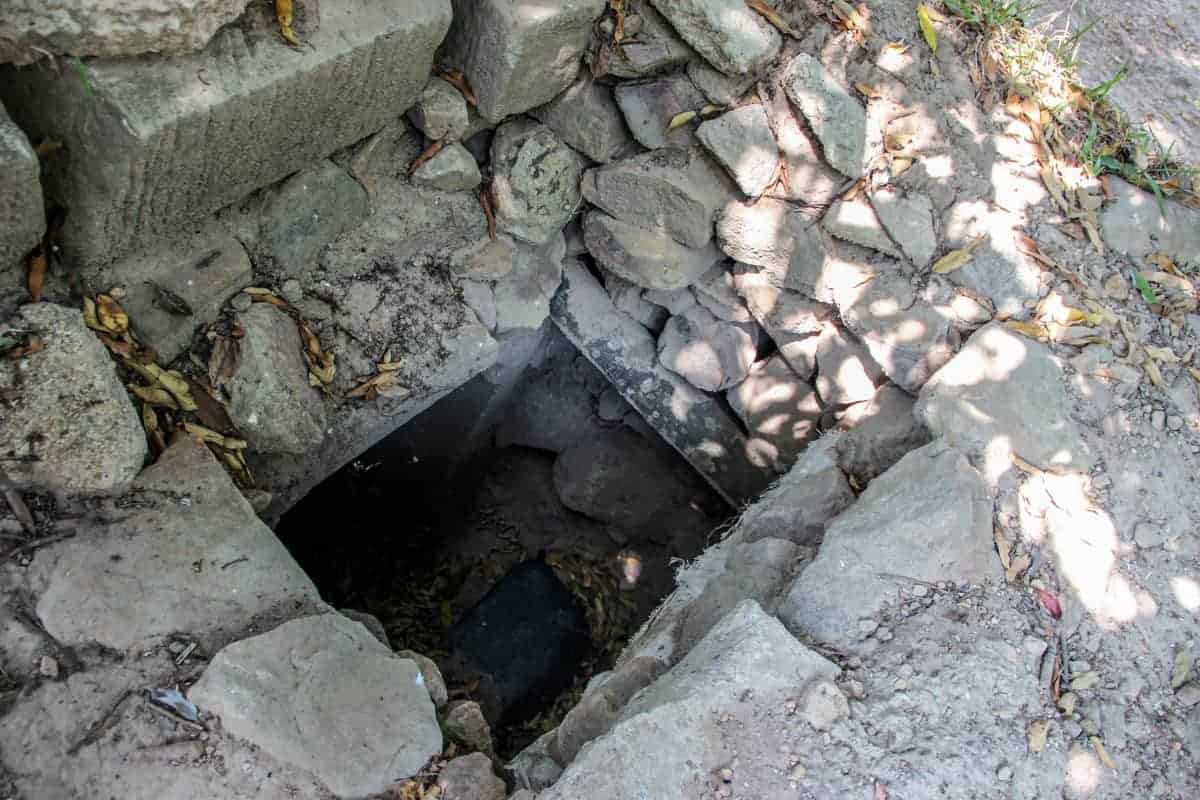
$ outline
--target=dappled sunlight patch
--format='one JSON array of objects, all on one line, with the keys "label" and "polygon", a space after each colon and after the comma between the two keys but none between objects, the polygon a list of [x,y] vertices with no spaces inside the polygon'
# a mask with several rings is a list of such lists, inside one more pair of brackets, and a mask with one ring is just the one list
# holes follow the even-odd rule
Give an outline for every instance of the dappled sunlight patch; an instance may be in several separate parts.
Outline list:
[{"label": "dappled sunlight patch", "polygon": [[1170,587],[1175,600],[1185,609],[1194,614],[1200,613],[1200,579],[1188,576],[1175,576],[1170,579]]}]

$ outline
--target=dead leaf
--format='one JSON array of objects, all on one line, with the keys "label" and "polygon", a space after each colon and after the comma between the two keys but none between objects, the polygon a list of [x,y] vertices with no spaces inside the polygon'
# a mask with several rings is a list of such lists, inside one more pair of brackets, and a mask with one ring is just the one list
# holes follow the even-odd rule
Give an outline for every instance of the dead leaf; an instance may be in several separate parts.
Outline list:
[{"label": "dead leaf", "polygon": [[1036,753],[1040,753],[1046,747],[1050,724],[1049,720],[1033,720],[1028,726],[1027,731],[1028,746],[1031,752]]},{"label": "dead leaf", "polygon": [[95,308],[96,318],[100,326],[110,333],[121,334],[129,330],[129,317],[124,310],[110,294],[98,294],[95,301]]},{"label": "dead leaf", "polygon": [[865,83],[860,82],[854,84],[855,89],[861,94],[869,99],[880,99],[883,95],[881,91],[876,87]]},{"label": "dead leaf", "polygon": [[691,110],[678,113],[671,118],[665,131],[669,132],[685,125],[697,117],[697,112]]},{"label": "dead leaf", "polygon": [[999,525],[994,525],[994,539],[999,557],[1003,568],[1007,571],[1011,566],[1012,561],[1011,556],[1012,543]]},{"label": "dead leaf", "polygon": [[881,52],[886,54],[895,55],[901,55],[907,52],[909,48],[909,45],[900,41],[895,41],[893,42],[889,42],[882,48]]},{"label": "dead leaf", "polygon": [[914,165],[914,160],[909,158],[893,158],[891,166],[891,173],[894,178],[898,178]]},{"label": "dead leaf", "polygon": [[933,264],[932,271],[936,274],[946,274],[957,270],[969,263],[973,258],[973,253],[985,240],[987,236],[979,236],[963,248],[954,250],[941,257]]},{"label": "dead leaf", "polygon": [[372,376],[361,383],[346,395],[350,398],[356,398],[371,401],[380,397],[401,399],[409,395],[411,391],[400,383],[400,377],[396,371],[390,370]]},{"label": "dead leaf", "polygon": [[421,152],[411,164],[408,171],[409,176],[413,175],[417,169],[434,157],[447,145],[445,140],[434,141]]},{"label": "dead leaf", "polygon": [[41,339],[36,336],[30,336],[24,343],[11,348],[4,352],[4,358],[8,360],[16,360],[41,351],[45,348]]},{"label": "dead leaf", "polygon": [[1006,580],[1010,583],[1015,583],[1018,578],[1032,565],[1032,557],[1027,553],[1022,553],[1012,558],[1011,564],[1008,570],[1006,570]]},{"label": "dead leaf", "polygon": [[1086,234],[1081,224],[1077,222],[1070,222],[1058,225],[1059,230],[1071,238],[1078,240],[1082,240],[1086,238]]},{"label": "dead leaf", "polygon": [[1056,595],[1046,590],[1037,587],[1033,587],[1034,596],[1047,612],[1055,619],[1060,619],[1062,615],[1062,610],[1061,605]]},{"label": "dead leaf", "polygon": [[213,343],[213,347],[208,364],[208,373],[209,385],[216,390],[221,390],[237,371],[240,365],[240,345],[237,339],[233,337],[218,336]]},{"label": "dead leaf", "polygon": [[223,404],[218,401],[207,387],[188,376],[187,380],[190,392],[196,404],[195,412],[198,419],[204,426],[226,435],[236,433],[236,428]]},{"label": "dead leaf", "polygon": [[168,313],[178,316],[191,316],[194,312],[188,303],[179,295],[152,281],[146,281],[153,291],[155,305]]},{"label": "dead leaf", "polygon": [[257,303],[267,303],[282,310],[287,311],[291,308],[289,304],[281,298],[273,294],[270,293],[266,294],[258,294],[252,295],[252,302]]},{"label": "dead leaf", "polygon": [[144,386],[128,383],[127,388],[146,404],[173,410],[179,410],[179,404],[171,394],[162,385]]},{"label": "dead leaf", "polygon": [[298,47],[302,44],[296,36],[292,28],[293,16],[293,0],[275,0],[275,11],[277,20],[282,38],[290,45]]},{"label": "dead leaf", "polygon": [[1030,338],[1041,341],[1047,341],[1050,337],[1049,332],[1044,325],[1035,320],[1027,321],[1010,320],[1004,323],[1008,327]]},{"label": "dead leaf", "polygon": [[48,155],[62,149],[64,145],[62,141],[58,139],[49,138],[45,138],[35,147],[35,152],[39,158],[43,158]]},{"label": "dead leaf", "polygon": [[47,269],[47,261],[44,247],[40,244],[29,254],[27,263],[28,287],[31,296],[34,302],[40,302],[41,293],[43,288]]},{"label": "dead leaf", "polygon": [[917,7],[917,15],[920,28],[924,38],[931,51],[936,54],[938,47],[938,35],[932,24],[932,17],[931,10],[923,3],[919,3]]},{"label": "dead leaf", "polygon": [[447,70],[443,69],[438,71],[441,77],[456,88],[462,95],[465,101],[472,106],[478,106],[478,101],[477,96],[470,86],[465,74],[460,70]]},{"label": "dead leaf", "polygon": [[1088,737],[1099,758],[1104,765],[1111,770],[1116,771],[1117,766],[1103,745],[1099,736],[1093,735]]},{"label": "dead leaf", "polygon": [[801,38],[801,33],[797,31],[785,20],[779,14],[775,9],[764,0],[745,0],[746,6],[761,16],[781,33],[796,39]]},{"label": "dead leaf", "polygon": [[491,240],[496,240],[496,230],[497,226],[494,208],[494,202],[492,194],[492,185],[488,183],[482,186],[479,190],[479,199],[487,220],[488,234]]}]

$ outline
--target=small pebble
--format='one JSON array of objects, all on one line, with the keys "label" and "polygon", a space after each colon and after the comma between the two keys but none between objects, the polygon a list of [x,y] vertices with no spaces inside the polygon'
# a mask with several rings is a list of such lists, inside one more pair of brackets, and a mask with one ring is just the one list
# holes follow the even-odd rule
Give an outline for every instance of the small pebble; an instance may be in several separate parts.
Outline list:
[{"label": "small pebble", "polygon": [[43,655],[39,662],[39,674],[44,677],[51,679],[55,679],[59,676],[60,668],[56,659],[48,655]]},{"label": "small pebble", "polygon": [[719,775],[721,779],[724,783],[731,783],[733,779],[734,775],[733,770],[728,767],[720,769]]},{"label": "small pebble", "polygon": [[877,622],[871,619],[863,619],[858,622],[858,628],[861,635],[866,636],[876,631],[879,627]]},{"label": "small pebble", "polygon": [[1184,422],[1182,418],[1176,415],[1172,415],[1167,418],[1167,426],[1169,430],[1176,431],[1182,429]]},{"label": "small pebble", "polygon": [[1165,426],[1165,413],[1161,410],[1155,410],[1152,414],[1151,421],[1152,427],[1156,430],[1162,430]]},{"label": "small pebble", "polygon": [[923,585],[915,585],[911,590],[912,595],[919,598],[924,597],[930,592],[929,588]]},{"label": "small pebble", "polygon": [[881,627],[875,632],[876,638],[880,641],[889,641],[894,637],[889,628]]},{"label": "small pebble", "polygon": [[1185,685],[1178,690],[1176,694],[1176,698],[1179,703],[1185,707],[1191,708],[1200,703],[1200,685],[1193,683]]},{"label": "small pebble", "polygon": [[285,300],[293,304],[300,302],[303,298],[303,291],[298,280],[293,278],[285,281],[281,287],[281,294]]},{"label": "small pebble", "polygon": [[996,774],[997,779],[1001,782],[1009,782],[1013,776],[1013,770],[1011,766],[1004,764],[999,767]]}]

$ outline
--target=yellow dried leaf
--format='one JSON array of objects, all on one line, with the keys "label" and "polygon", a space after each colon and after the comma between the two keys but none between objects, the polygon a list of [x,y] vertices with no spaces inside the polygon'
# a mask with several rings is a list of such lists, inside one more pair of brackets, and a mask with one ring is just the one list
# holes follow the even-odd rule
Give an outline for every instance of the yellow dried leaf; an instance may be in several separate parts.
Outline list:
[{"label": "yellow dried leaf", "polygon": [[938,43],[938,37],[932,23],[932,18],[930,10],[924,3],[919,3],[917,7],[917,15],[921,31],[927,44],[934,53],[937,53]]},{"label": "yellow dried leaf", "polygon": [[1010,320],[1004,323],[1008,327],[1026,336],[1037,340],[1044,341],[1049,338],[1049,332],[1044,325],[1036,321],[1026,321]]},{"label": "yellow dried leaf", "polygon": [[262,287],[247,287],[242,290],[243,293],[253,296],[264,296],[273,294],[272,290]]},{"label": "yellow dried leaf", "polygon": [[903,131],[889,132],[884,139],[885,148],[889,153],[896,154],[901,152],[910,145],[914,137],[914,133]]},{"label": "yellow dried leaf", "polygon": [[1089,737],[1089,741],[1092,745],[1102,763],[1108,768],[1114,771],[1117,771],[1117,766],[1103,745],[1099,736],[1093,735]]},{"label": "yellow dried leaf", "polygon": [[800,38],[800,34],[785,20],[779,14],[775,9],[764,0],[745,0],[746,6],[761,16],[771,25],[784,34],[796,38]]},{"label": "yellow dried leaf", "polygon": [[106,332],[97,317],[96,306],[95,302],[89,297],[83,297],[83,316],[86,326],[95,331]]},{"label": "yellow dried leaf", "polygon": [[697,117],[697,111],[685,111],[679,113],[672,117],[668,125],[667,130],[669,132],[685,125]]},{"label": "yellow dried leaf", "polygon": [[904,42],[896,41],[894,42],[888,42],[882,49],[883,53],[891,55],[901,55],[907,52],[910,46]]},{"label": "yellow dried leaf", "polygon": [[163,386],[143,386],[135,384],[128,384],[128,389],[146,404],[177,410],[179,405],[173,396]]},{"label": "yellow dried leaf", "polygon": [[914,164],[914,160],[910,158],[896,158],[892,160],[891,171],[892,177],[898,177],[906,172]]},{"label": "yellow dried leaf", "polygon": [[129,329],[129,316],[111,295],[101,294],[96,297],[95,307],[96,317],[102,327],[109,332],[120,335]]},{"label": "yellow dried leaf", "polygon": [[1014,583],[1032,564],[1032,557],[1027,553],[1022,553],[1012,558],[1010,567],[1006,571],[1006,580],[1010,583]]},{"label": "yellow dried leaf", "polygon": [[1141,366],[1151,381],[1153,385],[1161,389],[1166,389],[1166,385],[1161,373],[1157,365],[1153,359],[1149,357],[1142,361]]},{"label": "yellow dried leaf", "polygon": [[936,274],[946,274],[959,269],[964,266],[972,260],[974,251],[987,238],[981,235],[964,247],[950,252],[941,257],[933,264],[932,271]]},{"label": "yellow dried leaf", "polygon": [[854,84],[856,90],[869,99],[878,99],[883,96],[881,91],[875,86],[860,82]]},{"label": "yellow dried leaf", "polygon": [[184,431],[203,442],[210,443],[223,447],[226,438],[221,434],[208,428],[194,423],[183,422]]},{"label": "yellow dried leaf", "polygon": [[143,403],[141,414],[144,428],[147,432],[152,434],[159,431],[159,426],[157,414],[149,403]]},{"label": "yellow dried leaf", "polygon": [[1169,364],[1180,363],[1181,359],[1168,347],[1147,346],[1143,348],[1147,355],[1156,361]]},{"label": "yellow dried leaf", "polygon": [[1189,372],[1196,381],[1200,382],[1200,369],[1189,367],[1188,370]]},{"label": "yellow dried leaf", "polygon": [[190,392],[190,388],[185,377],[176,371],[172,370],[159,370],[158,381],[177,401],[181,410],[188,411],[195,411],[197,407],[196,403]]},{"label": "yellow dried leaf", "polygon": [[300,46],[301,43],[292,30],[293,14],[293,0],[275,0],[275,6],[276,18],[280,28],[281,36],[290,44],[294,46]]},{"label": "yellow dried leaf", "polygon": [[1182,646],[1177,653],[1174,660],[1170,683],[1172,690],[1177,690],[1189,680],[1194,662],[1194,656],[1192,650]]},{"label": "yellow dried leaf", "polygon": [[708,117],[719,114],[725,110],[725,107],[717,104],[708,104],[701,108],[699,114],[704,117]]}]

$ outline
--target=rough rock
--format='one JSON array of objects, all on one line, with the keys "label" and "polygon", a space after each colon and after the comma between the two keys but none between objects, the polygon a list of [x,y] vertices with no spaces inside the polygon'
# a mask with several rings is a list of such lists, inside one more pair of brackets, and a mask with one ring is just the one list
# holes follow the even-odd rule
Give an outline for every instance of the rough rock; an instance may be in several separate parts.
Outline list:
[{"label": "rough rock", "polygon": [[690,494],[688,486],[676,478],[662,452],[641,436],[623,426],[601,432],[568,448],[555,461],[553,474],[555,486],[564,505],[593,519],[625,528],[634,528],[650,520],[657,510],[677,502],[686,502]]},{"label": "rough rock", "polygon": [[468,105],[460,91],[442,78],[434,76],[429,79],[416,102],[408,112],[408,118],[427,138],[434,141],[457,142],[462,140],[469,127]]},{"label": "rough rock", "polygon": [[301,454],[320,444],[325,435],[326,420],[325,409],[319,392],[309,384],[308,367],[302,355],[302,342],[294,319],[268,304],[257,304],[238,318],[246,333],[240,341],[241,365],[228,383],[230,416],[252,447],[259,451]]},{"label": "rough rock", "polygon": [[584,235],[589,251],[600,265],[622,278],[645,288],[670,290],[687,287],[721,259],[721,254],[712,243],[693,248],[678,243],[664,233],[651,231],[617,219],[599,210],[591,210],[584,216]]},{"label": "rough rock", "polygon": [[617,310],[604,290],[581,262],[569,260],[564,271],[564,284],[550,305],[552,317],[559,329],[596,367],[654,429],[690,463],[725,498],[736,505],[758,495],[769,481],[768,472],[750,461],[746,454],[747,441],[738,427],[716,401],[658,363],[654,338],[641,324]]},{"label": "rough rock", "polygon": [[[149,500],[91,535],[76,537],[39,553],[29,579],[41,589],[37,599],[37,615],[50,635],[66,646],[98,644],[121,651],[148,646],[166,636],[185,630],[207,647],[218,646],[253,623],[269,623],[301,613],[310,613],[320,607],[319,593],[271,530],[263,524],[206,447],[190,437],[182,437],[138,477],[133,489]],[[136,576],[137,592],[130,591],[131,576]]]},{"label": "rough rock", "polygon": [[499,235],[494,239],[481,239],[473,242],[455,252],[451,258],[450,268],[457,275],[480,281],[493,281],[509,275],[513,270],[517,253],[517,243],[508,236]]},{"label": "rough rock", "polygon": [[841,317],[847,328],[859,338],[884,373],[903,389],[915,394],[933,374],[952,358],[960,343],[960,337],[953,318],[917,297],[908,278],[900,273],[884,273],[863,286],[852,301],[841,304]]},{"label": "rough rock", "polygon": [[288,274],[302,274],[314,268],[321,250],[346,230],[359,224],[370,212],[368,197],[362,186],[338,166],[327,160],[322,161],[289,177],[268,193],[262,211],[257,253]]},{"label": "rough rock", "polygon": [[598,431],[591,418],[592,397],[586,386],[574,380],[568,370],[557,369],[529,376],[518,389],[503,420],[496,430],[496,447],[505,447],[515,445],[561,453],[585,437]]},{"label": "rough rock", "polygon": [[479,752],[454,758],[444,765],[438,776],[437,785],[441,790],[440,796],[446,800],[505,800],[507,794],[504,782],[493,773],[490,758]]},{"label": "rough rock", "polygon": [[445,147],[432,158],[420,166],[412,175],[414,183],[422,184],[448,192],[466,191],[477,187],[483,180],[477,163],[472,155],[460,143],[454,142]]},{"label": "rough rock", "polygon": [[671,149],[646,153],[586,172],[581,183],[582,193],[587,201],[615,218],[648,230],[665,231],[678,243],[696,248],[704,246],[712,239],[714,218],[731,197],[732,188],[717,166],[713,164],[699,147],[683,150]]},{"label": "rough rock", "polygon": [[872,357],[867,348],[837,327],[828,327],[820,335],[816,349],[817,376],[814,384],[824,406],[837,407],[869,400],[875,395],[876,389],[884,380],[884,372]]},{"label": "rough rock", "polygon": [[884,385],[871,400],[849,407],[837,415],[837,429],[845,431],[838,439],[836,447],[837,462],[841,469],[864,485],[886,471],[908,452],[930,442],[930,433],[913,417],[914,398],[892,385]]},{"label": "rough rock", "polygon": [[561,776],[563,769],[550,754],[549,750],[555,736],[555,730],[544,734],[522,750],[505,767],[519,791],[509,799],[522,797],[526,792],[531,799],[534,793],[549,787]]},{"label": "rough rock", "polygon": [[598,674],[590,680],[579,702],[573,706],[553,732],[547,746],[548,754],[562,767],[569,765],[585,744],[608,732],[619,716],[622,709],[636,693],[652,683],[666,668],[660,660],[644,656],[637,656],[624,661],[611,671]]},{"label": "rough rock", "polygon": [[614,91],[615,100],[634,139],[644,147],[653,150],[670,147],[686,148],[697,144],[693,125],[687,124],[668,131],[668,123],[679,113],[696,110],[705,105],[705,97],[682,72],[664,77],[640,82],[620,83]]},{"label": "rough rock", "polygon": [[727,392],[727,399],[749,432],[752,448],[763,455],[777,472],[786,472],[817,434],[822,408],[812,385],[796,376],[779,353],[754,365],[745,380]]},{"label": "rough rock", "polygon": [[1166,252],[1180,267],[1200,265],[1200,212],[1174,202],[1166,202],[1161,206],[1151,193],[1120,180],[1113,180],[1110,185],[1116,197],[1115,202],[1102,210],[1100,219],[1103,237],[1108,246],[1140,263],[1149,255],[1158,252]]},{"label": "rough rock", "polygon": [[831,646],[853,650],[860,644],[859,619],[870,619],[912,581],[976,582],[1000,577],[1000,563],[995,555],[992,533],[992,503],[984,478],[968,463],[964,455],[943,442],[935,442],[910,453],[869,485],[854,505],[828,524],[818,557],[799,575],[778,613],[791,632],[811,637]]},{"label": "rough rock", "polygon": [[353,609],[339,609],[339,613],[345,617],[362,625],[379,642],[390,650],[391,646],[385,628],[378,618],[369,613]]},{"label": "rough rock", "polygon": [[35,334],[45,349],[16,360],[0,360],[0,385],[13,389],[13,400],[0,406],[0,453],[5,459],[4,471],[17,485],[80,493],[119,491],[127,487],[141,469],[147,454],[146,435],[106,348],[84,324],[80,311],[50,304],[24,305],[9,325]]},{"label": "rough rock", "polygon": [[757,280],[757,275],[743,273],[734,275],[735,286],[758,323],[776,344],[779,352],[799,378],[811,381],[817,369],[817,354],[824,337],[834,334],[836,311],[832,306],[807,300],[799,293],[775,288],[770,282]]},{"label": "rough rock", "polygon": [[561,281],[565,242],[561,233],[554,232],[546,243],[536,247],[522,242],[517,242],[514,251],[513,270],[494,285],[496,308],[496,333],[502,334],[521,329],[535,329],[541,326],[548,314],[550,300],[554,295]]},{"label": "rough rock", "polygon": [[921,390],[914,412],[932,433],[973,458],[991,483],[1010,468],[1012,453],[1041,468],[1086,471],[1092,463],[1091,451],[1070,414],[1067,380],[1061,365],[1045,345],[1020,335],[1000,323],[991,323],[974,334],[955,358],[939,370]]},{"label": "rough rock", "polygon": [[624,399],[617,390],[609,386],[601,394],[596,401],[596,414],[602,421],[613,422],[622,420],[630,413],[637,414],[632,407]]},{"label": "rough rock", "polygon": [[679,315],[684,313],[698,305],[695,295],[690,287],[671,290],[646,289],[642,291],[642,296],[645,300],[662,308],[672,315]]},{"label": "rough rock", "polygon": [[384,6],[365,0],[323,0],[322,23],[300,49],[282,46],[273,20],[244,30],[237,25],[223,28],[204,52],[171,58],[152,56],[89,62],[85,81],[76,70],[27,69],[9,72],[0,83],[0,96],[15,121],[36,141],[43,137],[59,139],[70,156],[50,162],[44,187],[49,196],[70,208],[60,236],[65,256],[81,266],[110,263],[137,247],[181,235],[190,224],[384,127],[417,98],[428,78],[435,50],[450,23],[450,0],[406,0]]},{"label": "rough rock", "polygon": [[728,75],[738,75],[758,71],[773,59],[782,44],[782,36],[759,15],[737,0],[650,0],[659,12],[668,19],[679,35],[715,68]]},{"label": "rough rock", "polygon": [[785,90],[786,74],[774,73],[767,76],[759,86],[758,96],[767,114],[776,142],[787,168],[787,180],[768,191],[769,196],[820,206],[828,205],[842,190],[847,180],[822,159],[809,132],[801,124]]},{"label": "rough rock", "polygon": [[825,731],[831,728],[836,722],[849,716],[850,710],[846,698],[833,682],[827,681],[820,681],[808,689],[803,697],[800,713],[809,724],[818,731]]},{"label": "rough rock", "polygon": [[[627,32],[629,19],[635,17],[640,20],[641,28],[637,36],[627,38],[620,49],[612,53],[606,64],[609,73],[618,78],[640,78],[662,73],[674,67],[682,65],[694,59],[697,55],[679,36],[674,29],[655,9],[650,0],[629,0],[626,4]],[[589,62],[592,55],[589,51]]]},{"label": "rough rock", "polygon": [[495,123],[548,102],[574,80],[593,22],[604,9],[604,0],[571,0],[550,4],[534,0],[454,0],[454,19],[441,50],[445,61],[462,71],[479,98],[478,111],[486,120]]},{"label": "rough rock", "polygon": [[731,259],[760,268],[773,286],[790,289],[812,297],[816,286],[822,282],[826,261],[824,254],[827,246],[819,226],[792,204],[781,200],[765,198],[755,203],[729,203],[717,218],[716,233],[719,246]]},{"label": "rough rock", "polygon": [[861,196],[851,201],[839,200],[831,207],[822,220],[822,226],[831,234],[846,241],[876,250],[896,258],[901,258],[902,254],[885,230],[871,205],[865,197]]},{"label": "rough rock", "polygon": [[4,16],[0,18],[0,64],[11,62],[22,64],[36,61],[46,54],[113,58],[152,53],[168,55],[194,52],[203,48],[221,27],[236,20],[246,9],[246,0],[178,0],[167,7],[153,0],[67,0],[50,5],[40,0],[12,0],[5,5]]},{"label": "rough rock", "polygon": [[[43,206],[39,161],[24,134],[9,118],[0,104],[0,271],[14,265],[36,246],[41,239],[45,228],[45,212]],[[0,61],[3,61],[3,44],[0,44]],[[5,38],[0,33],[0,43]]]},{"label": "rough rock", "polygon": [[932,202],[927,195],[915,193],[904,194],[893,189],[878,191],[868,196],[877,217],[893,241],[897,243],[908,258],[919,269],[928,266],[937,251],[938,243],[933,220],[934,211]]},{"label": "rough rock", "polygon": [[705,61],[697,59],[689,62],[687,66],[687,74],[691,81],[707,98],[713,104],[724,106],[733,106],[755,83],[758,76],[752,74],[729,76],[713,68]]},{"label": "rough rock", "polygon": [[471,701],[456,701],[447,706],[443,723],[445,733],[448,738],[478,752],[491,753],[493,748],[490,727],[478,703]]},{"label": "rough rock", "polygon": [[604,286],[616,308],[638,322],[656,335],[661,331],[669,317],[667,310],[643,298],[643,288],[604,269]]},{"label": "rough rock", "polygon": [[829,435],[819,439],[806,449],[792,468],[756,502],[745,510],[739,524],[740,540],[747,543],[767,538],[785,539],[801,545],[814,545],[821,541],[828,522],[854,503],[855,495],[834,459],[840,436]]},{"label": "rough rock", "polygon": [[[692,287],[696,301],[718,318],[730,322],[751,323],[756,321],[737,292],[734,277],[725,264],[718,264],[702,276]],[[762,331],[756,331],[756,338],[762,341]]]},{"label": "rough rock", "polygon": [[761,538],[751,542],[735,541],[730,545],[723,573],[707,583],[702,593],[687,608],[678,638],[680,653],[686,653],[732,610],[746,600],[753,600],[768,613],[772,613],[781,597],[795,577],[801,565],[801,548],[790,540],[775,538]]},{"label": "rough rock", "polygon": [[552,787],[538,796],[542,800],[582,800],[600,797],[689,797],[733,757],[719,722],[725,714],[736,718],[749,705],[765,714],[815,681],[834,678],[839,671],[835,665],[800,644],[752,600],[739,604],[702,639],[681,662],[636,696],[622,712],[616,726],[586,747]]},{"label": "rough rock", "polygon": [[746,196],[756,198],[762,195],[775,178],[780,156],[766,113],[760,103],[740,107],[700,124],[695,135],[730,174]]},{"label": "rough rock", "polygon": [[756,344],[750,328],[744,324],[726,322],[717,318],[703,307],[697,306],[670,318],[658,340],[658,356],[661,363],[699,389],[716,392],[740,384],[747,376],[756,354]]},{"label": "rough rock", "polygon": [[188,695],[200,708],[220,716],[223,728],[254,743],[280,759],[313,772],[338,795],[368,795],[416,773],[430,757],[442,751],[442,738],[435,712],[414,662],[395,656],[360,626],[335,613],[293,620],[269,632],[231,644],[218,652]]},{"label": "rough rock", "polygon": [[582,169],[580,157],[560,141],[548,127],[527,119],[514,119],[498,127],[492,144],[493,194],[498,228],[516,238],[536,245],[544,243],[561,230],[574,213],[580,202],[579,181]]},{"label": "rough rock", "polygon": [[417,666],[420,671],[424,685],[428,692],[431,700],[436,708],[441,709],[448,703],[448,691],[442,674],[436,663],[430,658],[414,651],[408,650],[395,651],[398,657],[412,660]]},{"label": "rough rock", "polygon": [[1024,215],[997,210],[989,200],[956,202],[944,215],[941,228],[943,233],[942,251],[946,252],[967,246],[982,236],[983,242],[978,244],[969,263],[949,275],[954,284],[964,286],[978,295],[991,301],[997,315],[1010,317],[1023,315],[1039,301],[1044,271],[1043,266],[1019,250],[1013,232],[1027,224]]},{"label": "rough rock", "polygon": [[630,134],[620,109],[616,103],[612,88],[599,83],[587,72],[582,72],[573,84],[547,104],[532,111],[532,115],[546,125],[565,143],[595,162],[608,162],[628,147],[631,141]]},{"label": "rough rock", "polygon": [[785,68],[785,90],[788,97],[805,118],[821,145],[825,160],[834,168],[847,177],[856,178],[860,176],[870,155],[867,151],[867,115],[861,104],[814,58],[806,53],[799,53]]}]

